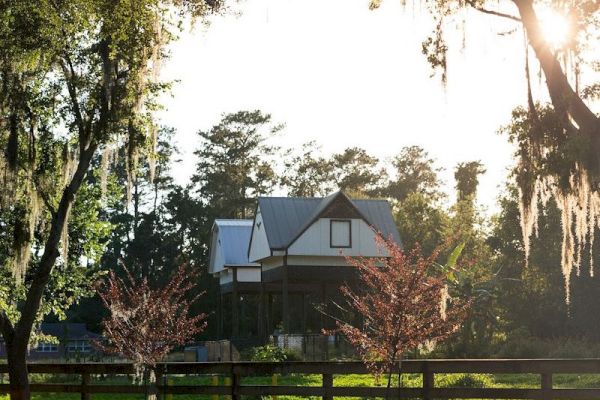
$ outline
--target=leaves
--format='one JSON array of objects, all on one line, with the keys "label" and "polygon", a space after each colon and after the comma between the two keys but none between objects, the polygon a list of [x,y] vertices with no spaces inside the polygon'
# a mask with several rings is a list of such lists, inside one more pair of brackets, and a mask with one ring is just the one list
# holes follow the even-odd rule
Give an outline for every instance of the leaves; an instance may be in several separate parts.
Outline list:
[{"label": "leaves", "polygon": [[99,347],[106,352],[126,357],[138,365],[153,366],[164,358],[174,346],[183,345],[196,334],[202,332],[206,327],[207,314],[203,313],[195,316],[189,316],[190,307],[202,294],[189,299],[188,296],[194,287],[198,276],[196,271],[182,265],[172,276],[162,288],[151,288],[146,277],[139,279],[133,277],[125,267],[126,279],[120,278],[111,270],[106,285],[97,292],[111,315],[103,321],[104,335],[109,343],[98,343]]},{"label": "leaves", "polygon": [[405,253],[394,242],[382,240],[380,236],[378,241],[388,254],[390,258],[356,258],[348,257],[347,260],[357,271],[360,283],[357,287],[345,284],[340,288],[348,304],[348,308],[357,312],[362,316],[362,323],[353,325],[349,323],[338,321],[336,331],[342,333],[358,350],[364,362],[376,373],[381,373],[374,361],[383,360],[385,366],[388,370],[406,351],[429,343],[442,341],[458,330],[465,317],[469,303],[458,300],[447,303],[445,284],[442,280],[431,275],[439,251],[428,257],[422,257],[419,247]]}]

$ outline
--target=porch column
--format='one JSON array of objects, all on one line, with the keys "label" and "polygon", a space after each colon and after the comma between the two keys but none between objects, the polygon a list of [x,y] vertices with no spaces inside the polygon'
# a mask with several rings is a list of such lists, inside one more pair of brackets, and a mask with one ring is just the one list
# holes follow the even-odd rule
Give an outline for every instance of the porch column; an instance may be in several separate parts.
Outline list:
[{"label": "porch column", "polygon": [[274,320],[273,311],[273,294],[267,291],[267,295],[266,296],[267,300],[266,309],[266,326],[267,330],[266,333],[267,339],[273,332],[273,318]]},{"label": "porch column", "polygon": [[302,296],[302,324],[301,328],[303,334],[306,334],[307,330],[307,320],[308,306],[309,308],[308,301],[308,297],[309,293],[303,291]]},{"label": "porch column", "polygon": [[326,302],[327,298],[326,282],[321,284],[320,297],[320,302],[321,306],[323,309],[321,313],[320,314],[320,328],[322,329],[326,328],[326,319],[325,312],[327,312]]},{"label": "porch column", "polygon": [[283,329],[286,334],[290,333],[290,327],[289,292],[288,267],[287,264],[287,255],[284,258],[283,272],[282,287],[282,311],[283,325]]},{"label": "porch column", "polygon": [[261,340],[264,340],[266,337],[265,314],[265,290],[264,285],[261,281],[260,290],[258,302],[258,325],[257,329],[258,335]]},{"label": "porch column", "polygon": [[239,337],[239,300],[238,285],[237,268],[232,268],[233,273],[232,292],[232,333],[231,337],[235,338]]},{"label": "porch column", "polygon": [[223,339],[223,324],[224,320],[223,311],[223,297],[222,288],[220,285],[219,289],[218,304],[218,314],[217,319],[218,317],[217,326],[217,335],[219,339]]}]

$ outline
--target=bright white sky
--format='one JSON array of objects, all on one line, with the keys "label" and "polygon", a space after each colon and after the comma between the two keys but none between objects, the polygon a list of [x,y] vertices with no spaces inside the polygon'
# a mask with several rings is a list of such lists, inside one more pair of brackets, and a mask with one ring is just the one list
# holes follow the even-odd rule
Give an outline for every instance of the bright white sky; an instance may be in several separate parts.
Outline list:
[{"label": "bright white sky", "polygon": [[447,89],[443,90],[438,77],[430,78],[431,70],[421,54],[421,43],[430,31],[431,21],[426,14],[403,9],[398,0],[386,0],[378,11],[368,11],[368,0],[246,0],[238,5],[242,15],[217,17],[208,29],[198,25],[193,32],[186,31],[172,47],[172,59],[164,64],[163,79],[179,79],[165,105],[162,122],[177,129],[177,138],[183,161],[175,174],[179,183],[186,183],[193,171],[193,151],[199,146],[196,131],[207,129],[219,121],[221,114],[246,109],[259,109],[272,114],[274,121],[287,124],[279,143],[289,148],[314,139],[322,145],[324,154],[340,151],[349,146],[359,146],[382,159],[394,156],[403,146],[421,145],[446,169],[442,176],[449,194],[453,193],[453,167],[460,161],[482,160],[488,171],[481,178],[479,201],[492,212],[512,161],[512,149],[506,138],[497,134],[497,129],[509,121],[511,109],[525,101],[525,89],[522,34],[497,35],[512,28],[512,22],[477,14],[471,14],[466,26],[466,49],[461,51],[462,34],[452,35]]}]

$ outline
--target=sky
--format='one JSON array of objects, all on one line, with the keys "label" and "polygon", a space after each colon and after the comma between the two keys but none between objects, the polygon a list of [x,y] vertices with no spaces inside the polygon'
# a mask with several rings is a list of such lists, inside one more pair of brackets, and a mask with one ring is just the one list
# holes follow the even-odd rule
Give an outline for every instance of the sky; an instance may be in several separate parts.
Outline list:
[{"label": "sky", "polygon": [[405,146],[419,145],[426,149],[444,171],[441,175],[451,202],[454,191],[453,169],[458,162],[481,160],[488,171],[480,178],[479,201],[490,212],[497,211],[496,200],[505,184],[508,170],[514,163],[512,145],[496,131],[509,122],[511,110],[525,101],[524,50],[522,32],[501,35],[515,27],[513,23],[472,11],[468,13],[463,36],[461,19],[448,25],[450,50],[447,87],[442,86],[439,76],[431,77],[432,71],[421,52],[421,43],[431,31],[432,21],[425,11],[402,6],[399,0],[386,0],[379,10],[369,11],[367,0],[246,0],[235,5],[237,13],[213,18],[209,27],[197,24],[193,30],[186,29],[170,48],[171,58],[163,67],[162,79],[177,80],[170,95],[163,99],[162,123],[175,128],[182,159],[174,174],[178,183],[186,183],[193,172],[195,160],[192,152],[199,147],[197,131],[208,129],[217,123],[223,113],[259,109],[272,115],[273,121],[285,123],[286,127],[277,141],[283,147],[294,147],[311,140],[317,140],[326,156],[356,145],[383,160],[393,157]]}]

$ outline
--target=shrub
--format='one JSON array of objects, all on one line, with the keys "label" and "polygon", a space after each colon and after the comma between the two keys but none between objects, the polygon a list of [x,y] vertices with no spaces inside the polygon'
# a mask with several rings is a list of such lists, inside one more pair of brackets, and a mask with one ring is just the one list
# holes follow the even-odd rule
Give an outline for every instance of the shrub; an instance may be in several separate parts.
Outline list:
[{"label": "shrub", "polygon": [[252,348],[250,354],[250,360],[253,361],[277,362],[288,361],[299,361],[300,357],[293,351],[281,348],[272,344],[268,344],[266,345]]},{"label": "shrub", "polygon": [[493,384],[493,380],[491,376],[484,374],[466,374],[450,374],[436,375],[436,381],[435,383],[436,387],[447,387],[470,388],[480,388],[491,387]]}]

